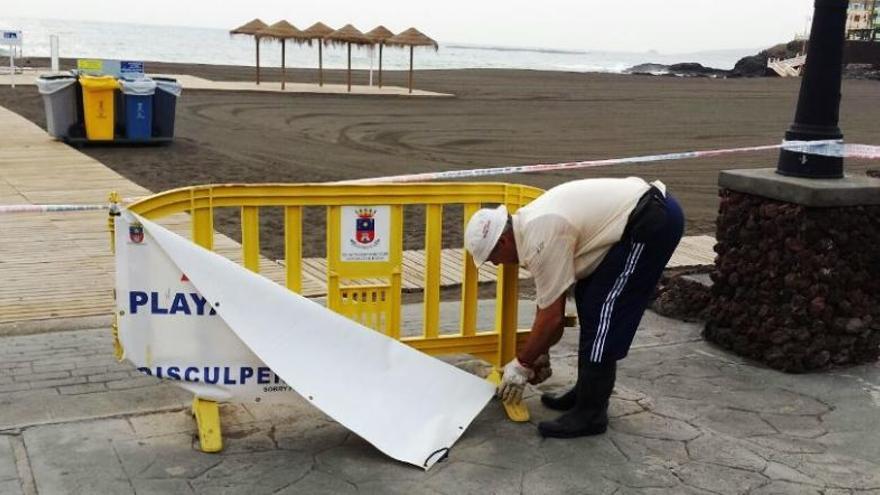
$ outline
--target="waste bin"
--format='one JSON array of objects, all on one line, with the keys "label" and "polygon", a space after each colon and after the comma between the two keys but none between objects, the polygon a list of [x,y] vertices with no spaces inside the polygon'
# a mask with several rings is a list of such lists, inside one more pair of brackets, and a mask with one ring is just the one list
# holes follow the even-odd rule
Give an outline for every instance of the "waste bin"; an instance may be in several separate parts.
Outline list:
[{"label": "waste bin", "polygon": [[124,79],[120,80],[121,90],[124,96],[125,129],[126,137],[133,140],[149,140],[152,135],[153,107],[153,100],[156,89],[156,82],[148,78],[140,78],[135,80]]},{"label": "waste bin", "polygon": [[180,84],[177,80],[170,78],[154,77],[153,79],[157,85],[156,91],[153,100],[153,136],[163,138],[172,138],[174,134],[174,130],[176,106],[176,102],[181,93],[182,89]]},{"label": "waste bin", "polygon": [[41,75],[36,82],[44,103],[48,134],[56,138],[65,138],[69,136],[71,127],[77,122],[76,76],[68,74],[51,74]]},{"label": "waste bin", "polygon": [[84,116],[87,140],[112,140],[114,136],[114,93],[119,84],[113,76],[95,76],[81,75],[80,82],[83,92]]}]

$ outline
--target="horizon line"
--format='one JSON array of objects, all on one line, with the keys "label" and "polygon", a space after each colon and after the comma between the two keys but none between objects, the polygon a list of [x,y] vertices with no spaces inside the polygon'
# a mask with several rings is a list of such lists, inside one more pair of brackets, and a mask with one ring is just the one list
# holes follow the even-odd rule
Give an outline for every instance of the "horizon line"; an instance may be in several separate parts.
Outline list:
[{"label": "horizon line", "polygon": [[[546,53],[569,54],[574,55],[596,53],[611,53],[640,54],[670,56],[707,53],[742,51],[752,51],[756,53],[771,47],[747,47],[717,48],[705,50],[689,51],[662,51],[657,49],[631,50],[568,48],[535,46],[483,44],[470,42],[448,41],[438,41],[438,44],[451,48],[468,49],[491,49],[501,51],[516,51]],[[224,27],[193,26],[178,24],[156,24],[141,22],[71,19],[63,19],[51,17],[9,16],[8,19],[24,19],[42,21],[95,23],[102,24],[117,24],[137,26],[214,30],[231,30]]]}]

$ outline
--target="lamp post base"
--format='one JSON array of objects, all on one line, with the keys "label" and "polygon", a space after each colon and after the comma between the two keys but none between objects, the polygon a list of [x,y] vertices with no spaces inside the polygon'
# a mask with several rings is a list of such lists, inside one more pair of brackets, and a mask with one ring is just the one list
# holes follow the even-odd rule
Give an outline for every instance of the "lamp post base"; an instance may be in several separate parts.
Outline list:
[{"label": "lamp post base", "polygon": [[[776,173],[787,176],[820,179],[844,178],[844,161],[842,157],[833,157],[794,152],[783,149],[780,153]],[[814,126],[799,124],[793,124],[790,130],[786,132],[785,137],[786,141],[802,141],[835,140],[844,138],[837,127]]]},{"label": "lamp post base", "polygon": [[772,169],[724,171],[721,176],[721,205],[717,225],[716,265],[712,275],[713,283],[704,335],[706,339],[739,354],[784,371],[799,372],[825,369],[830,367],[876,361],[880,355],[880,248],[880,179],[863,176],[829,180],[802,179],[780,176]]}]

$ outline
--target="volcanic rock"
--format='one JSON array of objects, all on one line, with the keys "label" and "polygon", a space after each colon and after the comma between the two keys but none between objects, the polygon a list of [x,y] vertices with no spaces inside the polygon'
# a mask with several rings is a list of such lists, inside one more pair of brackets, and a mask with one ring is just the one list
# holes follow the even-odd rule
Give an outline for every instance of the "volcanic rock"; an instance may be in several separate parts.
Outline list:
[{"label": "volcanic rock", "polygon": [[875,361],[880,357],[880,248],[880,206],[810,208],[723,189],[717,225],[716,265],[711,275],[713,283],[709,303],[700,314],[706,321],[704,335],[707,339],[746,357],[761,361],[772,367],[789,372],[801,372]]},{"label": "volcanic rock", "polygon": [[645,63],[634,66],[624,70],[624,74],[647,75],[651,75],[655,76],[660,75],[666,76],[689,77],[726,77],[729,71],[704,66],[698,63],[681,63],[669,65],[650,63]]}]

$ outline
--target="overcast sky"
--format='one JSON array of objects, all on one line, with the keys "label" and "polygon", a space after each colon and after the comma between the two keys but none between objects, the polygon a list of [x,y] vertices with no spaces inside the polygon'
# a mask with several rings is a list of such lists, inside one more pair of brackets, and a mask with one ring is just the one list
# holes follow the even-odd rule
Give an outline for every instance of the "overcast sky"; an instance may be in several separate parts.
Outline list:
[{"label": "overcast sky", "polygon": [[287,0],[258,0],[232,3],[220,0],[154,0],[144,1],[72,0],[3,0],[0,16],[87,20],[167,25],[232,28],[258,16],[268,24],[285,18],[302,29],[319,20],[336,28],[348,22],[365,31],[382,24],[397,32],[413,25],[438,41],[488,45],[594,50],[645,51],[652,50],[669,53],[738,48],[761,48],[789,40],[796,34],[804,31],[814,0],[580,0],[443,0],[427,2],[414,0],[325,0],[306,2]]}]

